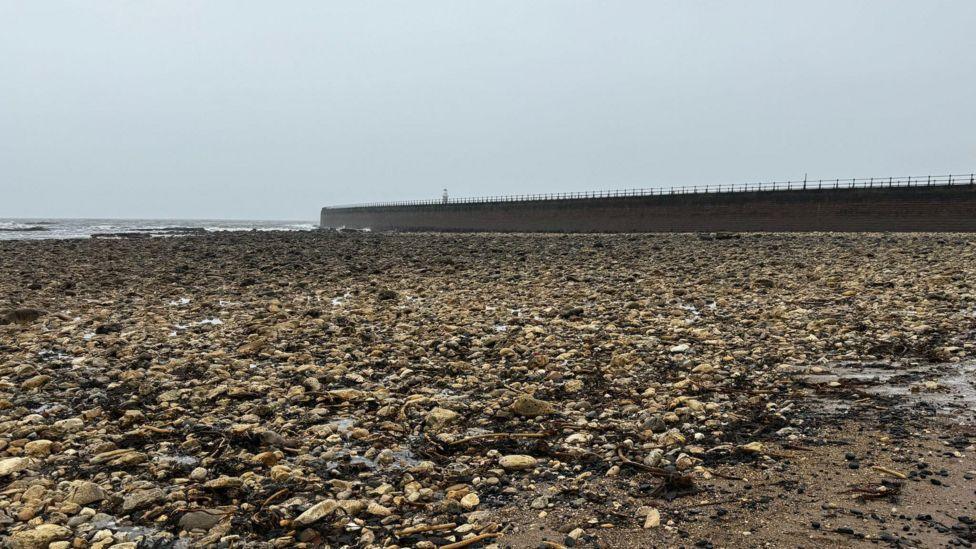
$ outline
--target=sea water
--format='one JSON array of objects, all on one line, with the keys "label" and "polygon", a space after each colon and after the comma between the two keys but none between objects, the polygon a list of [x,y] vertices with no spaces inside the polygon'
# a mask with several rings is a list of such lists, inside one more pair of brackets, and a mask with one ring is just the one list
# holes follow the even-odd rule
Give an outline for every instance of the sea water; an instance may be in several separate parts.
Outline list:
[{"label": "sea water", "polygon": [[117,233],[127,233],[146,234],[150,236],[177,236],[187,234],[189,230],[212,232],[223,231],[293,231],[312,230],[317,228],[317,224],[311,221],[229,220],[210,220],[196,219],[174,220],[130,219],[22,219],[0,218],[0,240],[23,239],[48,239],[89,238],[93,235],[109,235]]}]

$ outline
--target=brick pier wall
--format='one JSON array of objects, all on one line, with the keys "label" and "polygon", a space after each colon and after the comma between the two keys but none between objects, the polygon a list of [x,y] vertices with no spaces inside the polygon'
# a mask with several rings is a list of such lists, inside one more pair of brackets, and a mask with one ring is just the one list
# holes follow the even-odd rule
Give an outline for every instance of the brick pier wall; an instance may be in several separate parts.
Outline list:
[{"label": "brick pier wall", "polygon": [[697,194],[490,203],[346,208],[322,208],[320,225],[325,228],[368,228],[378,231],[619,232],[808,231],[915,231],[976,232],[976,186],[934,186],[884,189],[837,189]]}]

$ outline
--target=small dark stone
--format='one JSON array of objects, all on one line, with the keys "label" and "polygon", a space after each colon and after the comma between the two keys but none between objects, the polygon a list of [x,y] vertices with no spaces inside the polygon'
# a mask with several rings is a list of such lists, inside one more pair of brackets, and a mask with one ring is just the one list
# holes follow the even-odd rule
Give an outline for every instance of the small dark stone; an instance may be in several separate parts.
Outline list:
[{"label": "small dark stone", "polygon": [[95,330],[94,333],[98,335],[106,335],[112,333],[117,333],[122,331],[123,327],[121,324],[115,323],[107,323],[99,325]]},{"label": "small dark stone", "polygon": [[581,316],[584,312],[583,308],[577,307],[572,307],[564,310],[560,313],[560,317],[565,318],[569,318]]}]

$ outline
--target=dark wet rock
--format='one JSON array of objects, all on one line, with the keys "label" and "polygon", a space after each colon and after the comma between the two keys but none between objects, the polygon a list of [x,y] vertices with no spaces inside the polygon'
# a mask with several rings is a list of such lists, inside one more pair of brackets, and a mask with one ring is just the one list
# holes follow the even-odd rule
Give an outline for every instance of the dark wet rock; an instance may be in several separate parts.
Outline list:
[{"label": "dark wet rock", "polygon": [[396,300],[399,294],[396,291],[388,289],[381,289],[377,294],[378,299],[383,300]]},{"label": "dark wet rock", "polygon": [[233,509],[200,509],[185,513],[179,520],[179,527],[185,530],[201,529],[205,530],[209,530],[226,517],[233,514]]},{"label": "dark wet rock", "polygon": [[23,308],[19,309],[15,309],[0,312],[0,324],[7,324],[14,323],[25,324],[33,322],[38,319],[47,314],[47,311],[31,308]]},{"label": "dark wet rock", "polygon": [[119,323],[107,323],[105,324],[101,324],[95,329],[94,333],[97,335],[105,335],[113,333],[120,333],[123,329],[123,325]]}]

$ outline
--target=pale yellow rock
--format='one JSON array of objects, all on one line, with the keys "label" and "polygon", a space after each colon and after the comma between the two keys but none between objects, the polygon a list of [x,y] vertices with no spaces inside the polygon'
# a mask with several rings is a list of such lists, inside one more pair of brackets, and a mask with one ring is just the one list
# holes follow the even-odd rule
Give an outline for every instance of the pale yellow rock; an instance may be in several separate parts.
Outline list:
[{"label": "pale yellow rock", "polygon": [[374,502],[370,502],[367,506],[366,510],[369,514],[382,517],[389,516],[393,514],[392,510],[378,503]]},{"label": "pale yellow rock", "polygon": [[511,406],[511,410],[516,414],[528,417],[533,417],[552,414],[555,410],[551,403],[523,394],[519,396]]},{"label": "pale yellow rock", "polygon": [[472,510],[478,507],[480,500],[479,496],[475,493],[470,493],[461,498],[460,502],[463,508],[467,510]]},{"label": "pale yellow rock", "polygon": [[29,455],[36,457],[46,457],[51,454],[53,442],[45,439],[35,440],[27,443],[24,447],[24,451]]},{"label": "pale yellow rock", "polygon": [[508,470],[522,470],[534,467],[537,463],[536,458],[528,455],[508,455],[504,456],[499,459],[499,465]]},{"label": "pale yellow rock", "polygon": [[84,427],[84,420],[80,418],[69,418],[54,422],[54,427],[58,430],[64,432],[76,432],[80,430]]},{"label": "pale yellow rock", "polygon": [[334,499],[327,499],[312,506],[296,518],[294,522],[299,525],[306,526],[315,523],[339,508],[339,504]]},{"label": "pale yellow rock", "polygon": [[652,508],[647,512],[644,523],[643,527],[646,529],[656,528],[660,526],[661,520],[660,513],[657,508]]},{"label": "pale yellow rock", "polygon": [[345,402],[360,400],[365,396],[364,392],[356,389],[348,388],[338,389],[329,391],[328,394],[338,400]]},{"label": "pale yellow rock", "polygon": [[758,454],[764,452],[764,446],[761,442],[755,441],[740,446],[738,447],[740,451],[747,453]]},{"label": "pale yellow rock", "polygon": [[343,500],[338,503],[345,513],[350,516],[355,516],[363,512],[367,508],[367,504],[365,501],[358,499],[352,500]]},{"label": "pale yellow rock", "polygon": [[64,540],[70,537],[72,533],[70,529],[63,526],[52,524],[42,524],[33,529],[21,531],[10,535],[7,541],[7,546],[11,549],[47,549],[51,543],[60,540]]},{"label": "pale yellow rock", "polygon": [[433,430],[438,430],[457,421],[460,415],[452,410],[440,407],[434,407],[428,414],[426,418],[426,422]]},{"label": "pale yellow rock", "polygon": [[284,465],[276,465],[271,468],[270,473],[271,479],[280,482],[288,480],[291,477],[292,471],[290,468]]},{"label": "pale yellow rock", "polygon": [[30,378],[21,383],[21,388],[26,390],[38,388],[43,386],[47,384],[51,379],[51,377],[47,375],[39,375]]},{"label": "pale yellow rock", "polygon": [[251,462],[257,464],[261,464],[267,467],[274,466],[278,461],[278,456],[273,452],[268,451],[257,454],[251,458]]},{"label": "pale yellow rock", "polygon": [[13,457],[0,460],[0,478],[5,477],[24,470],[30,466],[30,459],[23,457]]},{"label": "pale yellow rock", "polygon": [[566,392],[571,393],[576,393],[583,389],[584,384],[582,380],[576,379],[571,379],[565,383],[563,387]]},{"label": "pale yellow rock", "polygon": [[71,483],[66,501],[80,505],[87,505],[94,502],[101,501],[107,498],[107,495],[100,485],[93,482],[82,480],[76,480]]}]

